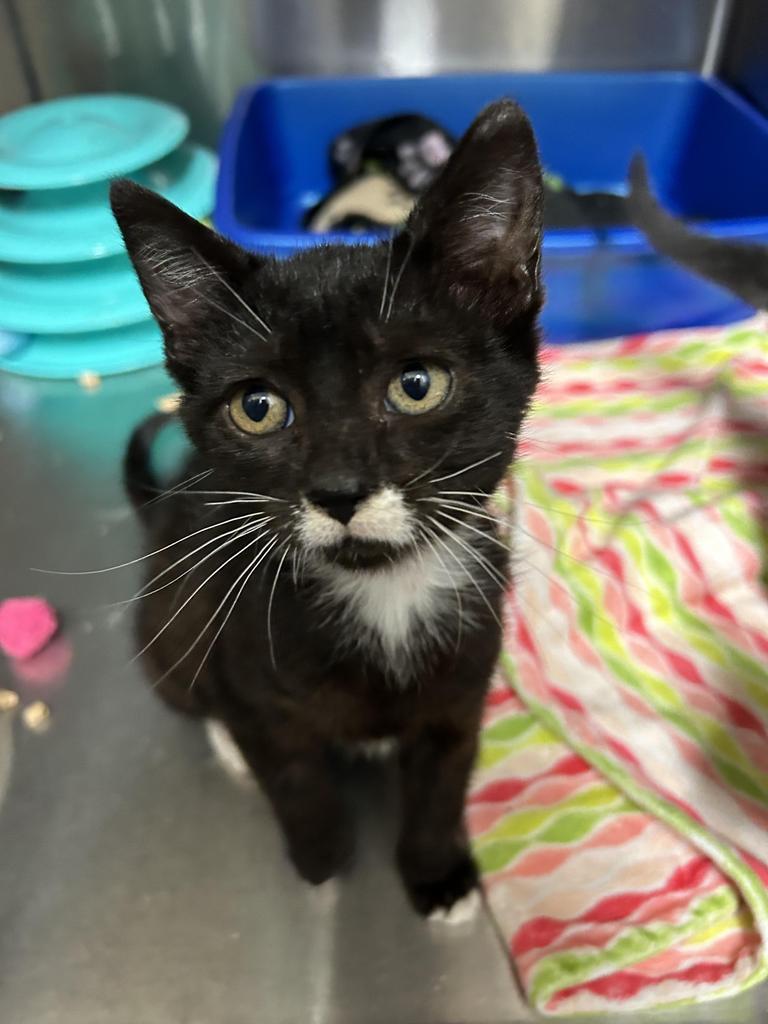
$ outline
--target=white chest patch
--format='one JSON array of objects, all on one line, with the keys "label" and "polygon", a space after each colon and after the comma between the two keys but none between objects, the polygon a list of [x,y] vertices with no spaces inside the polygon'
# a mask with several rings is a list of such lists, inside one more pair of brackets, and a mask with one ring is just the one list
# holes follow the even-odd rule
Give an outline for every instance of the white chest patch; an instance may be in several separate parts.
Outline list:
[{"label": "white chest patch", "polygon": [[462,624],[468,623],[468,608],[463,596],[475,588],[468,568],[460,558],[454,562],[445,555],[436,555],[434,551],[424,551],[387,568],[368,572],[353,571],[333,566],[326,567],[323,573],[325,583],[324,598],[332,602],[342,622],[344,646],[367,650],[374,659],[382,660],[389,674],[403,685],[409,683],[418,671],[424,655],[435,640],[456,635]]}]

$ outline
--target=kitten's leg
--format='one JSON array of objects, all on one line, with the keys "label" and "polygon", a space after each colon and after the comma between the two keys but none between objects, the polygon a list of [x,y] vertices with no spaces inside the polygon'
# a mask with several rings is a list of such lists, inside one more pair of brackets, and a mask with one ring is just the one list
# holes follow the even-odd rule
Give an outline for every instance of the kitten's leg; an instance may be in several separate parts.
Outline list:
[{"label": "kitten's leg", "polygon": [[432,723],[402,743],[400,757],[402,800],[402,822],[398,850],[398,865],[407,891],[416,910],[425,915],[441,909],[448,910],[478,885],[477,870],[470,852],[463,817],[465,795],[476,752],[478,718],[474,717],[468,725],[452,723]]},{"label": "kitten's leg", "polygon": [[326,745],[300,721],[285,716],[244,720],[239,714],[236,720],[229,718],[227,723],[234,739],[270,800],[283,831],[291,859],[300,875],[308,882],[317,885],[340,873],[352,858],[353,834],[347,810],[335,779]]}]

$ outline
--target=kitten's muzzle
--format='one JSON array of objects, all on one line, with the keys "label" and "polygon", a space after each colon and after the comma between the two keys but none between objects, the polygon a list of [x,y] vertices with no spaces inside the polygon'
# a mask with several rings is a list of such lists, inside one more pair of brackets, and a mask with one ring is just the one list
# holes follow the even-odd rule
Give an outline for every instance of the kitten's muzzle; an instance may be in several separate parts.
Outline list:
[{"label": "kitten's muzzle", "polygon": [[301,503],[297,523],[300,539],[307,548],[333,553],[343,546],[348,549],[354,546],[372,551],[376,548],[389,549],[409,547],[416,538],[413,512],[407,507],[402,490],[392,485],[386,485],[369,494],[356,489],[316,489],[307,493]]}]

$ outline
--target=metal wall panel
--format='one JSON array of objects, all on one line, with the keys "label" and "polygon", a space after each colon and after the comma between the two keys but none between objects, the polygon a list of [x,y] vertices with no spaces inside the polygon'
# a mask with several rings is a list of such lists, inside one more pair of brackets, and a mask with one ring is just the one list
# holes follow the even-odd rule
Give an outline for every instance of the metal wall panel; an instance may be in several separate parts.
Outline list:
[{"label": "metal wall panel", "polygon": [[249,45],[248,4],[229,0],[13,0],[44,98],[83,91],[134,91],[180,104],[192,117],[193,133],[201,142],[214,143],[237,88],[260,75]]},{"label": "metal wall panel", "polygon": [[14,5],[42,96],[49,97],[78,91],[131,90],[178,102],[192,115],[194,134],[204,141],[213,142],[236,91],[243,83],[271,74],[419,74],[490,69],[495,70],[701,68],[708,52],[714,15],[723,0],[5,0]]},{"label": "metal wall panel", "polygon": [[5,0],[0,0],[0,115],[28,102],[32,97],[25,74],[11,17],[12,13],[9,9]]},{"label": "metal wall panel", "polygon": [[251,0],[254,30],[253,47],[258,60],[273,72],[338,74],[343,73],[410,74],[487,69],[513,70],[699,68],[706,52],[709,30],[718,0],[362,0]]},{"label": "metal wall panel", "polygon": [[722,64],[722,76],[749,99],[768,113],[768,3],[764,0],[736,0],[732,14],[731,26],[726,39]]}]

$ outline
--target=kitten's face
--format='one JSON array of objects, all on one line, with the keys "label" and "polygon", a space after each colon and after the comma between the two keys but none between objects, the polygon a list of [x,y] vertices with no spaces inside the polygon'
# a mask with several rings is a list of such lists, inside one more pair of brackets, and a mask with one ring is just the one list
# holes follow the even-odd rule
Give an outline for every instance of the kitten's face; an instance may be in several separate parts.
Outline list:
[{"label": "kitten's face", "polygon": [[414,212],[403,236],[371,248],[320,247],[280,262],[247,255],[136,186],[118,183],[113,194],[114,209],[151,306],[164,330],[169,367],[183,387],[182,417],[192,440],[215,472],[216,488],[271,496],[262,506],[274,526],[310,557],[352,569],[385,566],[454,529],[461,512],[438,513],[437,498],[456,503],[494,490],[514,453],[514,440],[537,379],[535,318],[540,304],[538,277],[541,188],[535,145],[525,116],[512,104],[497,104],[481,115],[439,179]]},{"label": "kitten's face", "polygon": [[[300,546],[343,564],[373,564],[397,557],[434,531],[435,505],[425,500],[445,490],[492,492],[512,456],[514,437],[535,380],[529,342],[527,359],[509,347],[489,326],[430,299],[425,282],[403,275],[390,319],[378,316],[385,281],[388,246],[371,251],[324,251],[327,268],[272,265],[264,279],[242,293],[270,330],[253,324],[263,338],[242,329],[243,351],[228,361],[213,355],[185,399],[183,416],[196,445],[218,469],[220,486],[272,495],[282,500],[267,510],[281,520],[286,517]],[[247,322],[250,314],[242,305],[237,315]]]}]

